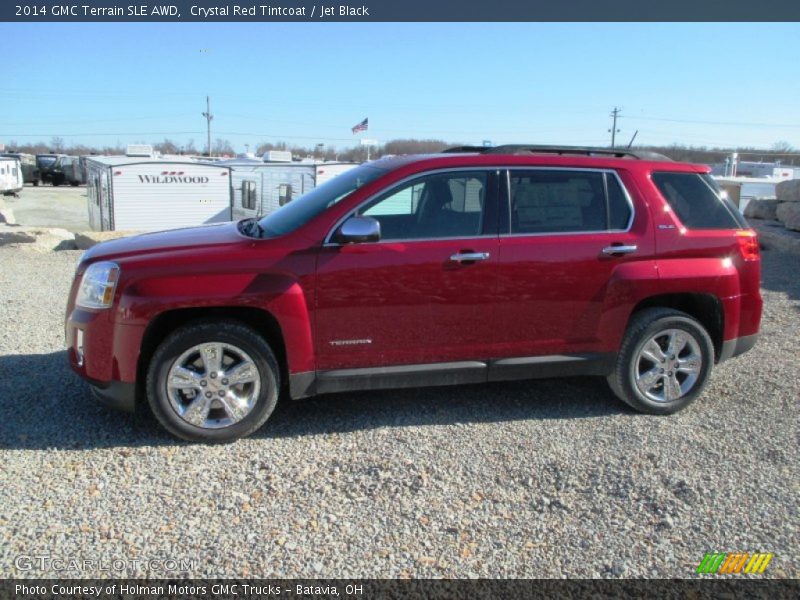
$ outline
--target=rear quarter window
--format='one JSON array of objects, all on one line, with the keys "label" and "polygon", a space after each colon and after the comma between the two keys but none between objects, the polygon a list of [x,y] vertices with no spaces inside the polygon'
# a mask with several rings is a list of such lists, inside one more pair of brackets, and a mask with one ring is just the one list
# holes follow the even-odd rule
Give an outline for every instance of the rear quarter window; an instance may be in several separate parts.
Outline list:
[{"label": "rear quarter window", "polygon": [[705,180],[707,176],[697,173],[653,172],[652,179],[662,195],[683,225],[690,229],[736,229],[748,226],[732,203],[720,195],[713,184]]}]

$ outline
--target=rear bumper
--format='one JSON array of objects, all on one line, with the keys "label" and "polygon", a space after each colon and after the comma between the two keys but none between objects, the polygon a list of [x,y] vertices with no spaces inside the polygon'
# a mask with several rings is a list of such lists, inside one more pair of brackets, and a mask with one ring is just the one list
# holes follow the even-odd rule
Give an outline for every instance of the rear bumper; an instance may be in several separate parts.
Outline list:
[{"label": "rear bumper", "polygon": [[720,363],[744,353],[748,351],[754,346],[760,334],[756,334],[736,338],[729,340],[723,341],[718,363]]},{"label": "rear bumper", "polygon": [[136,403],[136,385],[132,383],[116,382],[115,381],[106,383],[90,382],[92,394],[101,403],[111,408],[127,412],[134,412]]}]

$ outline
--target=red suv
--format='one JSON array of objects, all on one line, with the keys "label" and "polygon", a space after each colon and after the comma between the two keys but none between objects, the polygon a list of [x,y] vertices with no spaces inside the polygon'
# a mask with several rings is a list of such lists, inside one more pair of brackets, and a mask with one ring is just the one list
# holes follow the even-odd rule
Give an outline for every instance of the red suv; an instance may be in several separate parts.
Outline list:
[{"label": "red suv", "polygon": [[190,440],[227,441],[252,433],[268,419],[282,391],[294,399],[330,392],[582,375],[605,376],[618,397],[642,413],[669,414],[684,408],[701,394],[714,364],[747,351],[756,341],[761,314],[759,245],[755,234],[701,165],[674,163],[662,156],[611,150],[502,145],[494,148],[460,148],[437,155],[389,157],[354,168],[263,218],[141,235],[96,245],[82,257],[68,301],[66,335],[70,363],[104,401],[129,410],[144,397],[158,420],[173,434]]}]

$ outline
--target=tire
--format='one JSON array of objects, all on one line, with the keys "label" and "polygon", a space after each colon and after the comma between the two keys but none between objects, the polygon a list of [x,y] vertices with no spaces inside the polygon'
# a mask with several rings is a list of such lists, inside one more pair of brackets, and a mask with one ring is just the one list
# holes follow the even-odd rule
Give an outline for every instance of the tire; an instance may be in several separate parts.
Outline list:
[{"label": "tire", "polygon": [[[164,428],[174,435],[185,440],[212,443],[226,443],[251,434],[264,424],[275,408],[280,388],[280,370],[274,354],[265,340],[255,331],[238,321],[198,321],[182,327],[166,337],[156,350],[148,366],[146,385],[148,403],[154,415]],[[239,385],[229,384],[226,374],[232,379],[235,375],[248,381]],[[218,355],[221,362],[214,371]],[[243,368],[237,374],[233,367]],[[176,386],[176,381],[187,385]]]},{"label": "tire", "polygon": [[33,186],[36,187],[38,187],[40,183],[37,179],[36,181],[33,182]]},{"label": "tire", "polygon": [[[639,412],[656,415],[672,414],[685,408],[701,395],[711,373],[715,355],[712,341],[707,332],[697,320],[683,312],[666,308],[652,308],[636,313],[631,320],[625,334],[613,373],[607,377],[608,383],[617,397]],[[677,356],[669,351],[678,348]]]}]

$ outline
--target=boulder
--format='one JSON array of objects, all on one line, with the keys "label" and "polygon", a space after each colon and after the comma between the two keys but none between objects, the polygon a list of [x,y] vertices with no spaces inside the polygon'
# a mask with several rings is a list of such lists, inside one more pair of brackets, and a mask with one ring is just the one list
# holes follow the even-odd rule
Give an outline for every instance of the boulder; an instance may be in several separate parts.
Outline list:
[{"label": "boulder", "polygon": [[755,198],[747,203],[744,213],[745,217],[769,220],[774,220],[777,218],[776,213],[777,206],[780,204],[780,200]]},{"label": "boulder", "polygon": [[0,231],[0,247],[11,244],[23,244],[35,242],[36,238],[34,234],[26,230],[18,229],[2,228]]},{"label": "boulder", "polygon": [[72,250],[76,249],[73,233],[66,230],[58,228],[4,228],[0,229],[0,246],[15,244],[20,244],[29,249],[45,252],[56,250]]},{"label": "boulder", "polygon": [[800,231],[800,202],[781,202],[776,209],[777,218],[783,224],[785,228],[795,231]]},{"label": "boulder", "polygon": [[102,242],[138,234],[140,232],[130,231],[86,231],[84,232],[76,232],[74,235],[77,248],[84,250]]},{"label": "boulder", "polygon": [[783,181],[776,184],[776,197],[783,202],[800,202],[800,179],[793,179],[791,180]]},{"label": "boulder", "polygon": [[0,205],[0,223],[11,224],[11,225],[16,224],[16,220],[14,216],[13,212],[11,208],[5,208]]},{"label": "boulder", "polygon": [[800,233],[785,229],[778,221],[763,221],[755,219],[751,221],[751,225],[757,230],[761,246],[766,250],[785,252],[800,256]]}]

